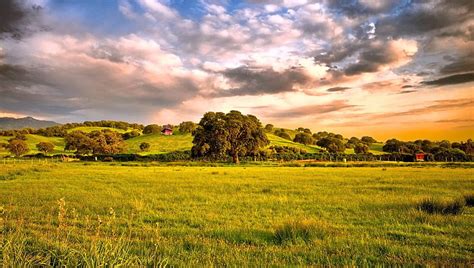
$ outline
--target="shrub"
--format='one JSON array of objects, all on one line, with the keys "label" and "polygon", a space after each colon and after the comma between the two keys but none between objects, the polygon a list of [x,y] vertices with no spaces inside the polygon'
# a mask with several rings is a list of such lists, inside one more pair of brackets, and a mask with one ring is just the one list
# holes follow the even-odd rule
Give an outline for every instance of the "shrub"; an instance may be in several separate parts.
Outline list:
[{"label": "shrub", "polygon": [[425,212],[430,214],[457,215],[462,213],[466,202],[464,199],[457,199],[448,201],[446,200],[436,200],[432,198],[427,199],[423,200],[417,205],[418,210]]},{"label": "shrub", "polygon": [[151,146],[150,144],[146,142],[142,142],[139,146],[139,147],[142,152],[147,151],[149,150]]},{"label": "shrub", "polygon": [[474,206],[474,193],[469,193],[471,194],[466,194],[465,193],[464,198],[466,205],[467,206],[471,207]]},{"label": "shrub", "polygon": [[276,229],[274,233],[274,238],[276,243],[281,245],[286,244],[296,244],[301,242],[305,243],[309,243],[316,239],[322,239],[326,236],[327,232],[327,224],[318,221],[310,220],[301,220],[297,221],[291,221],[284,224]]}]

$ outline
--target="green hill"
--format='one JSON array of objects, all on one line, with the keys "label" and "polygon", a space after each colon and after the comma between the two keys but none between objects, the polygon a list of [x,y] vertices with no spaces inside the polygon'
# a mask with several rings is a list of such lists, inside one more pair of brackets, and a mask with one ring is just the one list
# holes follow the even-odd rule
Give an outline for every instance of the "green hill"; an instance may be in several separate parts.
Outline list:
[{"label": "green hill", "polygon": [[[26,137],[27,138],[26,142],[30,150],[27,154],[34,154],[41,153],[36,149],[36,144],[40,143],[41,142],[50,142],[54,144],[55,146],[54,150],[52,154],[59,154],[64,153],[64,139],[59,137],[46,137],[38,135],[31,134],[27,134]],[[0,143],[7,143],[8,141],[11,137],[0,136]],[[8,155],[9,153],[8,151],[4,149],[0,149],[0,155]]]},{"label": "green hill", "polygon": [[[182,134],[176,131],[175,134],[170,136],[166,136],[161,134],[146,134],[125,141],[126,147],[126,153],[153,154],[158,154],[176,151],[190,150],[192,146],[192,136],[189,134]],[[26,135],[28,145],[31,151],[27,154],[31,154],[40,153],[36,149],[36,144],[43,141],[49,141],[56,145],[53,154],[64,153],[64,139],[57,137],[46,137],[38,135],[29,134]],[[302,149],[309,153],[317,153],[321,148],[315,145],[305,145],[288,140],[277,136],[271,133],[266,133],[271,145],[293,147]],[[70,132],[77,130],[85,132],[107,129],[121,133],[127,132],[132,130],[125,131],[120,129],[104,127],[77,127],[67,131]],[[375,143],[370,146],[370,152],[374,154],[385,154],[382,150],[383,143]],[[146,152],[140,152],[139,145],[144,142],[149,143],[151,146],[150,150]],[[6,143],[11,137],[0,136],[0,143]],[[296,133],[294,130],[284,129],[293,138]],[[10,154],[4,149],[0,149],[0,155],[5,155]],[[354,149],[346,149],[345,153],[350,154],[354,153]]]},{"label": "green hill", "polygon": [[179,151],[190,150],[192,146],[192,138],[191,134],[176,134],[169,136],[162,135],[161,132],[157,134],[147,134],[136,137],[125,141],[127,145],[127,153],[140,153],[139,145],[144,142],[149,143],[151,146],[150,150],[141,154],[157,154],[169,152],[174,151]]}]

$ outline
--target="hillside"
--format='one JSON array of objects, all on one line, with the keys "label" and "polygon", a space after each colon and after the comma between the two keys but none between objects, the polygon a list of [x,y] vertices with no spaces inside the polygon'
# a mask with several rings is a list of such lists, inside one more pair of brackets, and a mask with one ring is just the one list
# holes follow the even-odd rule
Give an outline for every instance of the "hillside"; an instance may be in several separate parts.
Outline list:
[{"label": "hillside", "polygon": [[17,118],[5,117],[1,117],[0,120],[0,130],[11,130],[15,129],[32,128],[36,129],[38,128],[42,128],[54,126],[58,125],[60,124],[52,121],[49,121],[39,120],[32,117]]},{"label": "hillside", "polygon": [[[165,136],[161,134],[145,134],[125,141],[126,147],[126,153],[136,153],[144,155],[153,154],[160,154],[175,151],[181,151],[190,150],[192,146],[192,141],[193,137],[189,134],[182,134],[176,131],[175,134],[171,136]],[[39,135],[27,134],[27,143],[30,149],[29,155],[30,154],[40,153],[36,150],[36,144],[42,141],[47,141],[52,142],[55,146],[54,154],[64,153],[64,139],[56,137],[44,137]],[[266,133],[267,136],[270,142],[270,146],[287,146],[302,149],[309,153],[317,153],[321,148],[315,145],[305,145],[288,140],[277,136],[271,133]],[[104,127],[77,127],[67,131],[70,132],[76,130],[87,132],[106,129],[119,132],[119,133],[123,133],[126,131],[120,129]],[[370,146],[370,152],[374,154],[383,154],[381,143],[377,143]],[[150,150],[146,152],[140,152],[139,145],[144,142],[149,143],[151,146]],[[6,143],[11,137],[0,136],[0,143]],[[5,150],[0,148],[0,155],[6,155],[9,153]],[[296,132],[292,130],[286,130],[293,138]],[[354,153],[353,149],[346,149],[345,153],[350,154]]]}]

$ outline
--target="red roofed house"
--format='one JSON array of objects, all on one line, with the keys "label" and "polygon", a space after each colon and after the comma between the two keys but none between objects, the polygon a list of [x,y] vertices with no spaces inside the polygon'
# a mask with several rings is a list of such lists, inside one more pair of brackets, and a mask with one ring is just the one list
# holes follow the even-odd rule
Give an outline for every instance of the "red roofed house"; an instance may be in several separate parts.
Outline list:
[{"label": "red roofed house", "polygon": [[415,161],[424,161],[425,155],[425,153],[416,153],[415,156]]},{"label": "red roofed house", "polygon": [[163,135],[173,135],[173,130],[171,126],[169,125],[165,125],[164,127],[163,125],[162,131],[161,131]]}]

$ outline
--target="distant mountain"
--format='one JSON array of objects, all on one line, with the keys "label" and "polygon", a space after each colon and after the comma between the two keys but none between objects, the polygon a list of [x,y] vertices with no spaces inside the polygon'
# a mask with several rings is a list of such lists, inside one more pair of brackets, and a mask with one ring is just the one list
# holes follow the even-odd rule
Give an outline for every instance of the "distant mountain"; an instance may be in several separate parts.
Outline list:
[{"label": "distant mountain", "polygon": [[49,121],[39,120],[32,117],[17,118],[5,117],[0,117],[0,130],[10,130],[14,129],[31,128],[43,128],[57,125],[61,125],[60,124],[52,121]]}]

